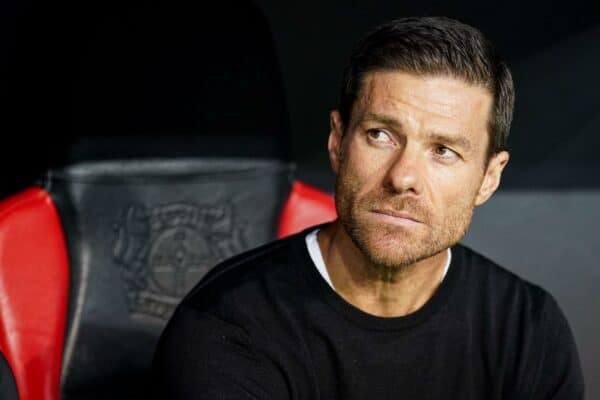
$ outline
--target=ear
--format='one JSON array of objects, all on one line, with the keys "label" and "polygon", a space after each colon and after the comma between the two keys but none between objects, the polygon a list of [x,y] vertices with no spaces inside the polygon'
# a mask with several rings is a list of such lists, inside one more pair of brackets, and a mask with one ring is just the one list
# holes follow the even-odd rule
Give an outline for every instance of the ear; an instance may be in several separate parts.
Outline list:
[{"label": "ear", "polygon": [[328,140],[328,151],[330,162],[332,169],[336,174],[338,173],[341,160],[342,144],[342,140],[343,136],[344,128],[340,113],[336,110],[332,110],[330,114],[330,132]]},{"label": "ear", "polygon": [[507,164],[509,159],[509,153],[505,151],[502,151],[492,156],[488,163],[483,180],[475,200],[475,205],[478,206],[484,203],[489,199],[499,186],[503,170]]}]

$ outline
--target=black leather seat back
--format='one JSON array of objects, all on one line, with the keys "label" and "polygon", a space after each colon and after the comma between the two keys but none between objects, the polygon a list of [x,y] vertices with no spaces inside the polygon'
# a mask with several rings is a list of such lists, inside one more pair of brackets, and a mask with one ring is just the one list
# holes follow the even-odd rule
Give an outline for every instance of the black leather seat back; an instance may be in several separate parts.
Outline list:
[{"label": "black leather seat back", "polygon": [[147,398],[147,376],[156,341],[167,320],[180,300],[209,269],[222,260],[250,248],[275,239],[279,214],[291,184],[291,169],[287,164],[272,160],[224,159],[181,159],[177,160],[110,161],[85,163],[50,172],[46,185],[56,202],[66,235],[71,267],[70,307],[65,341],[62,380],[63,399],[124,398]]}]

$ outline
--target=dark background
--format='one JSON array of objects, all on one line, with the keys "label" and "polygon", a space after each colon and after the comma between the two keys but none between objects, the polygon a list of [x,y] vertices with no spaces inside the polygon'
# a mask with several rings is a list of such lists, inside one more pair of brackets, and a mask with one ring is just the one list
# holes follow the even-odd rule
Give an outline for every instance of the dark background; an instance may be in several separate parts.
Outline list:
[{"label": "dark background", "polygon": [[[595,152],[600,143],[598,108],[600,18],[581,1],[533,3],[506,2],[492,6],[469,0],[449,4],[430,0],[414,2],[328,1],[279,2],[271,0],[257,0],[258,11],[263,13],[272,33],[274,49],[258,48],[253,43],[269,40],[270,32],[256,29],[252,18],[256,10],[245,2],[230,0],[202,4],[188,1],[126,1],[52,2],[7,0],[0,7],[0,98],[3,114],[0,127],[12,145],[2,147],[0,167],[11,170],[0,185],[0,194],[13,193],[48,167],[69,159],[156,154],[157,149],[168,155],[195,155],[188,144],[201,136],[207,154],[273,156],[293,159],[299,166],[299,176],[324,189],[331,190],[334,176],[329,172],[325,149],[329,110],[336,107],[341,72],[354,42],[369,28],[391,18],[410,15],[447,15],[477,26],[492,39],[513,69],[517,92],[515,116],[510,142],[512,158],[506,173],[502,189],[592,189],[600,186],[600,159]],[[181,139],[178,146],[156,145],[157,140],[147,140],[141,147],[139,135],[176,135]],[[265,60],[274,55],[279,61],[282,80],[273,87],[267,81],[278,81],[278,72]],[[77,140],[85,135],[96,139],[82,146]],[[244,77],[238,65],[246,63],[252,67]],[[121,137],[126,134],[137,136],[131,143]],[[227,136],[227,146],[218,141]]]},{"label": "dark background", "polygon": [[[354,42],[370,27],[392,18],[413,15],[447,15],[478,27],[495,43],[513,70],[518,95],[510,147],[513,156],[505,177],[504,188],[597,188],[600,184],[600,158],[594,149],[600,145],[598,105],[600,50],[600,18],[584,7],[583,2],[533,3],[503,2],[493,6],[477,1],[444,2],[428,1],[413,2],[327,1],[280,2],[259,0],[259,4],[271,21],[281,62],[292,125],[294,155],[307,179],[329,189],[334,178],[322,170],[327,165],[325,148],[328,129],[328,111],[337,106],[337,91],[341,73]],[[532,168],[542,163],[553,170],[531,179]]]},{"label": "dark background", "polygon": [[[325,149],[328,131],[328,112],[336,106],[341,72],[354,42],[371,26],[396,17],[412,15],[447,15],[480,28],[497,46],[513,70],[517,93],[515,118],[509,144],[512,156],[499,193],[477,213],[466,242],[523,276],[543,286],[556,296],[573,328],[585,372],[589,399],[600,398],[599,305],[600,272],[596,263],[600,237],[600,99],[600,18],[581,1],[532,3],[504,2],[494,5],[468,0],[452,3],[428,0],[418,2],[328,1],[285,2],[270,0],[256,0],[256,7],[232,0],[203,4],[182,1],[160,2],[71,1],[43,2],[9,0],[0,4],[0,93],[2,144],[0,148],[1,190],[2,197],[26,187],[48,167],[85,159],[160,156],[235,156],[276,157],[296,161],[299,177],[329,192],[334,187]],[[271,32],[251,23],[260,11]],[[281,71],[267,61],[276,56]],[[268,42],[266,47],[254,47],[255,42]]]}]

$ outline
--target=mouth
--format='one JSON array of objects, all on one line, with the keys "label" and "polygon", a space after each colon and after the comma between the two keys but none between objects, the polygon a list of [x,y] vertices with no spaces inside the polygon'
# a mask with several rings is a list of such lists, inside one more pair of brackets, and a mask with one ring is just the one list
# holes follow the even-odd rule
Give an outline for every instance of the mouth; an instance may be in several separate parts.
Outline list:
[{"label": "mouth", "polygon": [[384,222],[396,225],[407,226],[415,226],[424,223],[413,216],[405,212],[401,212],[393,210],[381,209],[377,209],[375,210],[371,210],[371,212],[375,218]]}]

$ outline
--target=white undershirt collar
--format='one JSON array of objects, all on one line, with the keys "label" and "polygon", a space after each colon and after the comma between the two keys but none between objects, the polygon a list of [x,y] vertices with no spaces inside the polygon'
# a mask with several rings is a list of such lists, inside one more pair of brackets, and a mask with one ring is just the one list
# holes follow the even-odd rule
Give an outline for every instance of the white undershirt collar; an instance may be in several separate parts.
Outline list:
[{"label": "white undershirt collar", "polygon": [[[331,288],[335,290],[332,283],[330,276],[326,267],[320,247],[318,242],[317,235],[319,231],[319,228],[313,230],[305,236],[305,240],[307,247],[309,253],[312,260],[323,279],[328,283]],[[449,247],[447,251],[448,253],[447,262],[443,273],[440,281],[443,281],[449,269],[451,262],[452,254]]]}]

